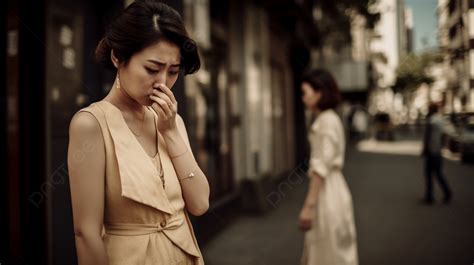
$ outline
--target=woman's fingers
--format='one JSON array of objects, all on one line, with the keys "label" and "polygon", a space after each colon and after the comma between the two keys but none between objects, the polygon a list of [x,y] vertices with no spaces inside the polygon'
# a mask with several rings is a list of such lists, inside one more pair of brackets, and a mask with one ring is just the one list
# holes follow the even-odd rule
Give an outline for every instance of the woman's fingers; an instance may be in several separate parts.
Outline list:
[{"label": "woman's fingers", "polygon": [[156,111],[161,110],[162,114],[166,117],[172,117],[173,115],[173,113],[172,106],[171,106],[163,99],[159,97],[154,95],[150,95],[150,98],[154,101],[155,101],[152,105],[152,106]]},{"label": "woman's fingers", "polygon": [[157,113],[158,117],[165,117],[166,115],[158,103],[154,102],[151,106],[156,113]]},{"label": "woman's fingers", "polygon": [[312,220],[313,212],[311,209],[304,207],[303,208],[300,213],[298,222],[299,226],[300,229],[305,232],[311,229],[312,225]]},{"label": "woman's fingers", "polygon": [[168,96],[171,101],[172,104],[175,104],[177,102],[175,98],[173,93],[172,93],[171,89],[169,89],[166,85],[162,84],[159,84],[158,86],[161,90],[162,92]]},{"label": "woman's fingers", "polygon": [[168,95],[157,89],[155,89],[154,88],[152,96],[153,95],[154,95],[164,100],[168,105],[172,105],[173,103],[171,99]]},{"label": "woman's fingers", "polygon": [[[153,95],[155,95],[166,101],[169,107],[173,112],[177,112],[178,107],[178,103],[173,99],[170,99],[170,97],[168,95],[161,91],[157,89],[154,89],[153,91]],[[173,97],[174,99],[174,96]]]},{"label": "woman's fingers", "polygon": [[309,220],[300,220],[299,223],[299,227],[302,231],[306,231],[310,230],[311,226],[311,221]]},{"label": "woman's fingers", "polygon": [[166,101],[169,107],[173,112],[177,112],[178,106],[177,107],[177,102],[172,102],[174,101],[170,99],[168,95],[158,90],[154,89],[153,94],[161,98]]}]

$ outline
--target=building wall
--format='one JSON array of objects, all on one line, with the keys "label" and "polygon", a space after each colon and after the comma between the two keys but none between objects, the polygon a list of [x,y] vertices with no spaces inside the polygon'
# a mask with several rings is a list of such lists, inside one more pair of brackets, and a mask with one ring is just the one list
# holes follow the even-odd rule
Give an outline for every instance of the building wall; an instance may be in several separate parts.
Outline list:
[{"label": "building wall", "polygon": [[350,24],[351,42],[338,49],[332,43],[328,42],[320,49],[313,48],[312,53],[312,68],[324,68],[330,71],[337,81],[340,89],[343,93],[354,93],[365,94],[369,89],[369,65],[370,53],[369,48],[371,31],[367,29],[365,17],[352,10],[350,16],[351,22]]},{"label": "building wall", "polygon": [[[212,1],[185,2],[184,11],[184,19],[192,36],[197,40],[203,59],[203,66],[199,72],[185,78],[186,101],[189,106],[188,130],[196,157],[208,176],[213,194],[212,200],[216,202],[233,194],[241,192],[246,195],[247,183],[252,183],[250,189],[256,191],[261,188],[255,188],[265,179],[273,180],[291,170],[295,166],[294,127],[294,94],[292,70],[288,55],[291,37],[286,30],[277,26],[270,18],[270,14],[260,5],[251,1],[232,1],[224,2]],[[212,126],[204,120],[211,120],[216,110],[219,117],[219,130],[214,132],[220,135],[211,144],[219,148],[206,147],[201,144],[206,135],[213,132]],[[221,158],[228,156],[228,171],[219,170],[212,161]],[[224,190],[222,184],[225,177],[232,183],[232,188]],[[219,96],[213,99],[206,96],[207,91],[215,91]],[[263,193],[248,196],[260,196],[260,205],[264,207],[265,200]],[[217,64],[226,66],[217,72],[212,70]],[[209,21],[205,21],[205,12],[210,14]],[[219,53],[215,61],[208,59]],[[202,21],[198,23],[194,22],[197,16]],[[211,109],[215,103],[218,109]]]},{"label": "building wall", "polygon": [[395,70],[400,60],[401,55],[401,38],[400,21],[401,11],[400,4],[401,0],[381,0],[376,5],[376,10],[381,13],[380,20],[376,25],[374,32],[375,36],[371,43],[371,50],[375,53],[380,53],[384,55],[387,60],[386,63],[380,62],[376,63],[376,71],[380,73],[380,78],[377,85],[381,88],[386,88],[392,86],[395,80]]},{"label": "building wall", "polygon": [[465,3],[466,7],[466,11],[465,15],[467,22],[467,31],[468,39],[467,44],[469,52],[466,57],[468,57],[467,59],[469,67],[469,83],[466,87],[463,97],[465,97],[465,100],[463,108],[466,111],[474,111],[474,1],[468,1]]},{"label": "building wall", "polygon": [[445,72],[447,77],[445,103],[446,111],[454,112],[469,111],[474,110],[474,89],[474,50],[474,5],[472,1],[464,0],[438,0],[438,11],[439,23],[438,32],[441,46],[444,53],[444,58]]},{"label": "building wall", "polygon": [[361,15],[354,11],[351,16],[351,30],[352,44],[351,42],[352,50],[352,57],[354,61],[361,61],[363,62],[369,60],[369,43],[371,31],[366,28],[366,19]]},{"label": "building wall", "polygon": [[407,7],[405,9],[405,22],[406,38],[405,49],[407,53],[411,53],[414,52],[414,32],[413,25],[414,27],[413,17],[413,13],[411,9]]},{"label": "building wall", "polygon": [[375,77],[375,88],[371,93],[369,103],[369,111],[373,114],[380,111],[387,112],[396,116],[400,113],[400,111],[404,112],[402,96],[393,93],[392,88],[396,79],[396,70],[399,65],[404,63],[404,57],[412,50],[412,33],[413,35],[411,12],[406,8],[403,0],[383,0],[376,3],[375,8],[380,14],[380,20],[376,24],[373,37],[371,43],[373,74]]}]

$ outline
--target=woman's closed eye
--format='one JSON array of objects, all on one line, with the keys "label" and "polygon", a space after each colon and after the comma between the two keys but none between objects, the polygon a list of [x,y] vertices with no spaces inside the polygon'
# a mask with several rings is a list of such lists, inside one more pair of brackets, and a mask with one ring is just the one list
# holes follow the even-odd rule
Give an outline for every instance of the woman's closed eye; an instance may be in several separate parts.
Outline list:
[{"label": "woman's closed eye", "polygon": [[[160,70],[159,69],[155,69],[147,67],[145,67],[145,68],[149,74],[153,75],[159,73]],[[174,76],[179,74],[179,70],[171,70],[173,71],[169,71],[169,75]]]},{"label": "woman's closed eye", "polygon": [[172,70],[174,71],[170,71],[169,74],[173,76],[177,75],[179,72],[179,70]]},{"label": "woman's closed eye", "polygon": [[159,72],[159,69],[154,69],[146,67],[145,68],[149,74],[155,74]]}]

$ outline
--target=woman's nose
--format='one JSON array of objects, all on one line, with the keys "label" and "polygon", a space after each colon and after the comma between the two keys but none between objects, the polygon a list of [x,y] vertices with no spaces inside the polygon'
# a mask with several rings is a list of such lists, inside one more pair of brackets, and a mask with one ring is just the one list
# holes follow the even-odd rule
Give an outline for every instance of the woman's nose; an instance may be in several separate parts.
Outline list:
[{"label": "woman's nose", "polygon": [[155,77],[155,83],[163,83],[163,85],[166,81],[167,75],[166,77],[166,72],[164,71],[160,71]]}]

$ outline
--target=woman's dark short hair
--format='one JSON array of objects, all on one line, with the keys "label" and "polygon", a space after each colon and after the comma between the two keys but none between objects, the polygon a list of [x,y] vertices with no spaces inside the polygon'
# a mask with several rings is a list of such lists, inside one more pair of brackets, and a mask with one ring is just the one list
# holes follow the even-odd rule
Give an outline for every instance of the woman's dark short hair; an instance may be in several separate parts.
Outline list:
[{"label": "woman's dark short hair", "polygon": [[137,0],[131,4],[117,17],[112,21],[96,48],[96,60],[107,68],[116,70],[111,60],[111,50],[120,62],[127,64],[132,56],[145,48],[162,40],[166,40],[172,42],[180,48],[181,56],[181,69],[183,69],[185,75],[195,73],[200,67],[200,60],[197,47],[196,42],[190,38],[184,26],[183,20],[178,12],[169,6],[156,0]]},{"label": "woman's dark short hair", "polygon": [[337,107],[341,100],[340,92],[337,84],[335,80],[331,74],[327,70],[321,69],[315,69],[304,73],[301,79],[302,83],[306,82],[311,86],[313,90],[321,92],[321,98],[318,103],[317,106],[320,110],[333,109]]}]

